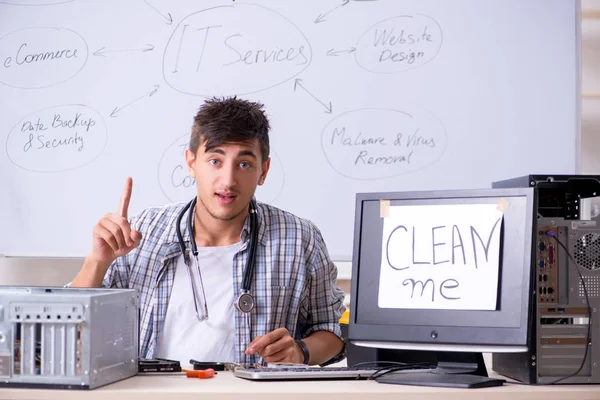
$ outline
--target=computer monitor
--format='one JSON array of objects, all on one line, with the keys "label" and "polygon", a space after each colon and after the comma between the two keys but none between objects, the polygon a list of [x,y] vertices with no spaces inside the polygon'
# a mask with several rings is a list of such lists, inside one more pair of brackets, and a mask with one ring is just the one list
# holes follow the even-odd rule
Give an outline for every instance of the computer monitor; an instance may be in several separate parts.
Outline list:
[{"label": "computer monitor", "polygon": [[535,304],[532,277],[534,197],[532,188],[503,189],[453,190],[357,194],[349,322],[347,340],[353,345],[381,349],[393,349],[398,362],[436,361],[437,367],[425,373],[405,372],[386,376],[385,383],[453,386],[465,378],[474,378],[480,386],[502,384],[488,377],[481,353],[527,352],[530,315]]}]

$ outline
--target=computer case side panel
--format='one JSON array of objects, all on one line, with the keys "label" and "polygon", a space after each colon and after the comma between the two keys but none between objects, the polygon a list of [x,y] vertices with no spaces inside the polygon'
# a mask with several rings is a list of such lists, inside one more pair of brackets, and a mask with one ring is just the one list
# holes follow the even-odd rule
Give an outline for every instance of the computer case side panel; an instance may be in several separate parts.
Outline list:
[{"label": "computer case side panel", "polygon": [[[536,327],[535,318],[537,305],[536,300],[537,277],[533,268],[530,271],[530,286],[529,291],[530,295],[528,305],[530,318],[528,320],[528,351],[517,353],[496,353],[492,355],[492,370],[505,376],[522,382],[531,383],[536,382],[536,371],[535,367],[536,363]],[[531,176],[524,176],[505,181],[493,183],[493,188],[501,188],[530,187]],[[537,219],[534,212],[532,224],[533,229],[531,233],[532,237],[531,259],[535,260],[535,237],[534,233],[537,229]],[[538,204],[537,191],[534,190],[534,210],[537,210]]]},{"label": "computer case side panel", "polygon": [[517,177],[505,180],[498,181],[492,182],[492,188],[519,188],[530,187],[531,178],[530,174],[525,176]]}]

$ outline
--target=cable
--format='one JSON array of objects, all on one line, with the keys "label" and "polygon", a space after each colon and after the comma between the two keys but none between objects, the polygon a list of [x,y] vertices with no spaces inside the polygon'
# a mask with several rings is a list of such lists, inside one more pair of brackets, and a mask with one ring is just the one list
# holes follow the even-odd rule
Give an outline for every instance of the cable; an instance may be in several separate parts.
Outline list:
[{"label": "cable", "polygon": [[564,377],[543,384],[545,385],[551,385],[572,377],[578,375],[585,365],[591,341],[592,312],[592,310],[589,299],[586,285],[577,262],[563,243],[558,239],[553,231],[541,231],[547,236],[553,238],[565,251],[567,255],[572,261],[580,280],[584,293],[587,306],[588,324],[586,342],[583,359],[578,369],[573,373]]}]

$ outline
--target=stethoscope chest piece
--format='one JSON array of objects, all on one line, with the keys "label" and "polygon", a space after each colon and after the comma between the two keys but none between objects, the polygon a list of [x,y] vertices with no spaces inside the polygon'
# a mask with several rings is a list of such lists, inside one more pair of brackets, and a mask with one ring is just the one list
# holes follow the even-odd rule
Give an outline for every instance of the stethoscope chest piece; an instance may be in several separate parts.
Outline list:
[{"label": "stethoscope chest piece", "polygon": [[235,305],[241,311],[245,313],[247,313],[251,312],[254,307],[255,304],[253,296],[252,296],[248,293],[242,293],[238,298]]}]

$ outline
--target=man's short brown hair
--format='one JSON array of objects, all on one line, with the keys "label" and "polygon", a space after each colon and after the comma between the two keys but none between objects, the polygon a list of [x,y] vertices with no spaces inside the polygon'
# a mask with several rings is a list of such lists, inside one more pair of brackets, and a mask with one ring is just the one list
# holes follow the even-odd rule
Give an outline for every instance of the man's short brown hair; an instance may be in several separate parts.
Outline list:
[{"label": "man's short brown hair", "polygon": [[262,162],[267,161],[270,152],[269,137],[270,124],[263,110],[263,104],[240,99],[235,96],[233,97],[211,98],[205,101],[194,118],[189,148],[195,155],[200,145],[204,143],[207,151],[226,143],[237,143],[257,140],[261,150]]}]

